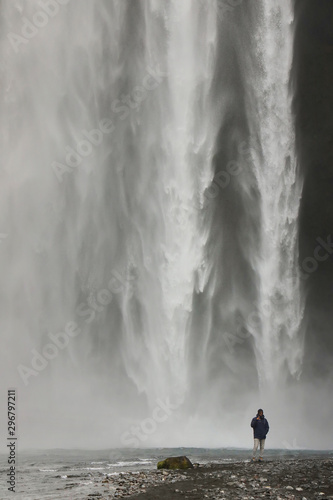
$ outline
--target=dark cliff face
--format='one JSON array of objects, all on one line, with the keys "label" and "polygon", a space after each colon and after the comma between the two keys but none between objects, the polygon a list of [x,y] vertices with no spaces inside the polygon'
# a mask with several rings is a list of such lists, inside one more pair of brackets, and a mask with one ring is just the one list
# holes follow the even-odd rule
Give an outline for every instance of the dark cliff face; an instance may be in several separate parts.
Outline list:
[{"label": "dark cliff face", "polygon": [[295,94],[294,107],[295,111],[298,155],[300,160],[300,166],[304,181],[300,218],[300,267],[302,271],[302,283],[306,294],[305,325],[306,331],[304,376],[320,375],[327,376],[332,365],[333,353],[333,250],[330,246],[333,236],[333,2],[329,0],[295,0],[295,9],[296,29],[293,79]]}]

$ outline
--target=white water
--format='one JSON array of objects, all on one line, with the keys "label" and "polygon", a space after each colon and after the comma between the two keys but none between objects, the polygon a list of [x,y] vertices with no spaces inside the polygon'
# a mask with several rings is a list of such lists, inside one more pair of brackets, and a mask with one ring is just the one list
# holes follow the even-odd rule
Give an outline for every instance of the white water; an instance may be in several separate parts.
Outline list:
[{"label": "white water", "polygon": [[252,70],[248,68],[250,76],[250,90],[253,94],[254,109],[249,106],[249,114],[256,117],[250,123],[252,127],[250,131],[254,170],[260,196],[261,225],[260,230],[260,249],[258,254],[254,253],[251,260],[257,273],[258,285],[258,315],[250,317],[249,325],[256,341],[256,353],[259,377],[262,384],[279,386],[284,383],[289,374],[300,375],[302,356],[302,339],[300,333],[300,328],[303,312],[303,304],[297,272],[298,250],[298,214],[302,184],[297,174],[297,160],[295,156],[295,137],[292,110],[292,94],[290,90],[290,75],[293,52],[293,13],[292,2],[282,2],[278,4],[272,0],[261,1],[260,18],[254,44],[256,55]]},{"label": "white water", "polygon": [[[86,446],[120,445],[119,436],[132,424],[152,415],[158,400],[184,400],[204,410],[199,415],[201,437],[196,426],[174,430],[170,419],[168,433],[163,434],[163,426],[139,444],[179,442],[179,438],[204,445],[215,438],[211,420],[221,413],[220,388],[243,390],[221,361],[210,379],[210,353],[219,353],[221,342],[212,335],[214,318],[210,300],[217,299],[216,287],[207,285],[209,275],[223,276],[227,269],[205,249],[211,229],[205,223],[205,190],[213,179],[212,158],[229,100],[227,89],[220,92],[222,99],[217,99],[212,90],[216,82],[215,66],[222,63],[219,45],[244,6],[217,18],[218,4],[193,1],[106,1],[80,0],[80,10],[74,1],[59,7],[59,11],[16,52],[5,34],[21,32],[24,17],[31,20],[40,7],[37,1],[3,1],[3,48],[5,59],[5,89],[0,111],[7,120],[6,161],[1,176],[2,232],[9,235],[1,245],[2,309],[1,329],[7,348],[1,359],[10,386],[17,386],[20,394],[23,442],[32,447],[35,442],[49,446],[81,445],[83,438]],[[297,280],[285,282],[297,262],[297,221],[299,186],[296,182],[296,164],[288,82],[292,51],[291,8],[288,1],[275,8],[273,1],[265,0],[255,39],[243,67],[246,83],[246,109],[254,174],[260,195],[261,239],[246,255],[255,277],[258,294],[252,310],[232,289],[226,303],[233,302],[230,322],[234,321],[234,310],[240,309],[254,338],[257,373],[266,397],[265,382],[284,381],[286,364],[289,375],[300,371],[302,341],[299,330],[302,309]],[[24,385],[16,366],[23,365],[31,368],[32,348],[41,353],[50,340],[47,334],[63,331],[69,321],[77,321],[82,331]],[[208,299],[205,312],[206,326],[200,333],[204,348],[198,344],[196,369],[202,385],[196,397],[189,361],[193,352],[193,298],[199,289]],[[93,145],[77,167],[55,172],[55,162],[65,165],[68,148],[78,149],[86,131],[96,130],[103,119],[111,120],[115,129],[104,133],[102,143]],[[222,354],[234,371],[242,370],[243,360],[222,349]],[[259,327],[254,329],[248,314],[257,308],[261,314]],[[246,192],[246,177],[238,176],[235,182]],[[222,433],[221,444],[232,444],[236,440]],[[184,402],[181,415],[193,415]],[[275,61],[278,54],[283,62],[276,71]],[[112,296],[112,303],[103,306],[103,298]],[[286,300],[277,304],[276,295],[281,293]],[[181,425],[181,417],[174,412],[175,423]],[[217,238],[226,238],[222,226]],[[246,432],[236,439],[240,444]]]}]

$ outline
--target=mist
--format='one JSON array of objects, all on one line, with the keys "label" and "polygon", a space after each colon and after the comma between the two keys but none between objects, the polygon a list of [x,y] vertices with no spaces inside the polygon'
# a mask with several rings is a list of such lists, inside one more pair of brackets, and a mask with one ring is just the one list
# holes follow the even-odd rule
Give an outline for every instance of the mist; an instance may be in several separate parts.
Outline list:
[{"label": "mist", "polygon": [[[270,424],[269,447],[287,449],[332,449],[332,293],[332,195],[331,87],[333,42],[328,20],[333,18],[331,1],[251,0],[234,2],[221,0],[92,0],[43,2],[1,1],[2,95],[0,109],[3,150],[0,189],[1,336],[2,408],[9,387],[17,390],[17,424],[21,449],[56,448],[98,449],[120,447],[251,447],[250,420],[261,406]],[[5,430],[4,410],[0,422]]]}]

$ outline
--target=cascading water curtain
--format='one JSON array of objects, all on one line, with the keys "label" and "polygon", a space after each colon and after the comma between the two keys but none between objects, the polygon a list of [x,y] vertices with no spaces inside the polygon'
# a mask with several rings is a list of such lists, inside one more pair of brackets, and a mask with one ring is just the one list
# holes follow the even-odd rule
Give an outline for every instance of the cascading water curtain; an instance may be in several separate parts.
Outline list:
[{"label": "cascading water curtain", "polygon": [[[200,288],[194,299],[189,356],[191,371],[192,389],[189,404],[195,429],[204,429],[212,445],[225,427],[233,430],[228,437],[222,436],[230,445],[246,441],[248,415],[256,404],[266,405],[278,416],[288,399],[288,387],[293,379],[296,384],[302,368],[303,342],[301,324],[304,308],[298,275],[298,217],[302,185],[297,164],[290,78],[293,52],[293,13],[292,2],[277,3],[269,0],[256,2],[244,2],[218,20],[217,54],[213,89],[214,99],[219,110],[220,122],[213,157],[213,181],[207,192],[205,227],[208,234],[204,255],[204,272],[200,271]],[[276,445],[281,445],[281,436],[276,434]]]},{"label": "cascading water curtain", "polygon": [[[79,445],[91,446],[164,445],[215,445],[245,443],[247,429],[233,436],[224,432],[220,422],[236,429],[251,410],[259,379],[265,392],[265,382],[285,381],[285,374],[298,375],[303,345],[298,331],[303,309],[297,279],[288,279],[297,262],[297,225],[300,185],[297,175],[289,77],[293,42],[291,1],[276,4],[273,0],[227,2],[220,0],[69,0],[2,0],[1,40],[3,89],[1,107],[5,160],[1,175],[1,247],[1,330],[7,348],[1,352],[1,361],[11,385],[19,386],[22,418],[21,432],[28,447],[44,431],[44,446]],[[154,423],[139,436],[135,431],[147,418]],[[153,420],[163,410],[168,419]]]},{"label": "cascading water curtain", "polygon": [[295,137],[290,76],[293,54],[293,2],[284,2],[278,5],[274,1],[266,0],[261,3],[259,11],[260,23],[255,33],[253,46],[255,51],[251,74],[251,83],[249,91],[255,104],[248,108],[254,171],[260,198],[261,225],[260,230],[260,249],[251,261],[257,272],[258,304],[258,313],[249,323],[255,342],[259,378],[263,388],[284,387],[289,375],[299,376],[301,369],[303,343],[300,329],[303,313],[303,304],[298,273],[298,220],[302,182],[300,178],[295,149]]}]

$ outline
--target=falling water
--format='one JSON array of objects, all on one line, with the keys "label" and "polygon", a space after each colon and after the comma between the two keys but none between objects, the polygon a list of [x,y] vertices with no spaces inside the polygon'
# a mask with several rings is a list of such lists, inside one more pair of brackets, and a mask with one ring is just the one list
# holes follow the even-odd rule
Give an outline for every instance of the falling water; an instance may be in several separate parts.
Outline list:
[{"label": "falling water", "polygon": [[284,378],[285,373],[296,375],[300,372],[302,357],[302,343],[300,339],[300,327],[303,311],[297,272],[298,250],[298,229],[297,225],[301,184],[297,174],[297,160],[295,156],[295,137],[292,110],[292,97],[289,84],[293,50],[293,11],[291,2],[284,2],[278,5],[272,1],[262,2],[259,14],[261,19],[260,26],[255,35],[255,73],[251,72],[251,90],[254,100],[254,108],[249,107],[249,112],[256,120],[249,120],[255,177],[260,195],[260,207],[261,219],[259,252],[251,258],[257,272],[258,288],[258,315],[250,325],[257,347],[256,354],[258,366],[258,373],[262,383],[279,384]]},{"label": "falling water", "polygon": [[[48,446],[76,445],[97,446],[124,445],[118,438],[134,423],[152,415],[158,400],[176,402],[180,406],[169,421],[141,444],[168,442],[169,438],[208,443],[210,438],[198,440],[197,429],[209,435],[212,419],[227,421],[233,417],[226,409],[229,400],[250,411],[258,380],[265,396],[265,383],[299,374],[302,356],[301,318],[302,304],[296,275],[297,251],[297,222],[300,186],[297,176],[289,78],[293,42],[291,2],[258,1],[231,6],[218,0],[176,0],[81,0],[79,10],[75,1],[59,3],[34,32],[31,23],[42,10],[39,1],[3,1],[2,51],[6,62],[5,90],[0,112],[7,119],[6,160],[2,173],[2,231],[9,234],[1,246],[2,298],[1,330],[8,349],[1,357],[12,385],[18,384],[26,417],[21,432],[29,446],[36,440]],[[64,348],[45,348],[56,333],[73,328],[74,321],[80,328]],[[32,357],[47,350],[52,353],[45,366],[22,377],[22,366],[32,369]],[[8,33],[23,33],[23,27],[31,37],[13,38]],[[238,325],[250,334],[237,338]],[[183,417],[190,420],[185,430],[181,425]],[[220,443],[228,443],[230,438],[223,434]],[[241,443],[244,434],[231,442]],[[252,377],[251,389],[245,384]]]}]

